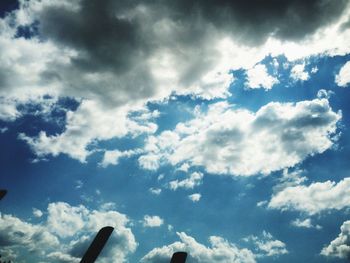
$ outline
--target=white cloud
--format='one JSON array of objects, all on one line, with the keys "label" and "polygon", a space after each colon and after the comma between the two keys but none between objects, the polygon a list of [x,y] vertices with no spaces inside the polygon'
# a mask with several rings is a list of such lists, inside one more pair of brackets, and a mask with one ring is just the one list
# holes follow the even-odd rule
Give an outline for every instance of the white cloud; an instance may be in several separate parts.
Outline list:
[{"label": "white cloud", "polygon": [[[134,135],[146,132],[152,133],[156,131],[157,127],[154,123],[150,122],[146,124],[138,123],[127,117],[129,111],[121,108],[113,109],[107,109],[93,101],[83,100],[78,108],[75,112],[68,111],[66,117],[66,128],[64,132],[58,135],[48,136],[45,132],[41,131],[36,138],[32,138],[20,133],[19,137],[27,142],[35,152],[39,156],[51,155],[56,156],[62,153],[66,154],[73,158],[80,160],[81,162],[85,162],[86,158],[94,151],[86,148],[95,140],[106,140],[118,137],[122,137],[130,133]],[[109,161],[113,161],[109,159],[105,161],[106,166]]]},{"label": "white cloud", "polygon": [[146,227],[160,227],[162,224],[163,226],[164,220],[158,216],[154,215],[156,216],[145,215],[143,219],[143,226]]},{"label": "white cloud", "polygon": [[290,187],[300,185],[307,181],[307,177],[303,176],[304,171],[302,170],[297,169],[293,171],[288,171],[288,169],[284,169],[282,173],[282,177],[278,180],[278,184],[273,188],[274,192],[278,192],[288,187]]},{"label": "white cloud", "polygon": [[259,201],[256,205],[258,206],[256,207],[263,207],[267,205],[268,203],[268,201],[264,200],[263,201]]},{"label": "white cloud", "polygon": [[74,183],[76,183],[75,188],[75,189],[79,189],[83,187],[84,183],[80,180],[78,180]]},{"label": "white cloud", "polygon": [[288,249],[287,251],[286,246],[282,241],[278,240],[274,240],[270,233],[264,233],[264,236],[265,240],[257,240],[256,242],[256,246],[257,244],[259,250],[263,252],[267,256],[274,256],[286,254],[288,253]]},{"label": "white cloud", "polygon": [[278,256],[289,253],[288,252],[287,248],[286,250],[286,245],[282,241],[274,239],[274,238],[269,232],[263,231],[262,235],[258,237],[259,236],[249,236],[243,239],[248,242],[252,242],[256,247],[256,249],[258,252],[257,256],[259,257],[272,256]]},{"label": "white cloud", "polygon": [[321,99],[324,98],[329,99],[332,95],[336,94],[334,92],[330,90],[320,89],[317,93],[317,98]]},{"label": "white cloud", "polygon": [[347,61],[340,70],[338,74],[336,75],[335,80],[336,84],[341,87],[345,87],[349,85],[350,81],[350,61]]},{"label": "white cloud", "polygon": [[208,247],[196,241],[193,237],[189,236],[182,232],[176,232],[181,241],[173,243],[169,245],[158,248],[154,248],[140,260],[145,263],[168,262],[174,252],[180,251],[184,251],[188,252],[188,261],[195,263],[224,263],[228,262],[237,263],[255,263],[255,256],[249,249],[241,249],[222,238],[217,236],[213,236],[209,237],[210,247]]},{"label": "white cloud", "polygon": [[54,203],[49,204],[48,209],[48,216],[47,221],[48,225],[52,232],[57,234],[58,236],[63,237],[73,236],[77,232],[85,226],[84,217],[90,212],[83,206],[73,207],[66,203],[62,202]]},{"label": "white cloud", "polygon": [[164,179],[165,175],[164,174],[160,174],[157,178],[158,181],[162,181],[160,180]]},{"label": "white cloud", "polygon": [[274,58],[271,63],[272,67],[273,65],[274,74],[277,74],[278,70],[278,69],[280,66],[280,65],[277,59],[275,58]]},{"label": "white cloud", "polygon": [[143,155],[138,158],[139,165],[144,169],[151,170],[157,170],[159,167],[159,161],[160,161],[158,156],[154,154],[146,154],[148,155]]},{"label": "white cloud", "polygon": [[1,128],[0,129],[0,134],[5,133],[7,130],[8,132],[8,127],[3,127]]},{"label": "white cloud", "polygon": [[[101,228],[106,226],[110,226],[114,227],[114,231],[105,248],[103,252],[100,257],[102,262],[109,263],[111,258],[118,262],[125,262],[128,255],[135,252],[137,245],[138,245],[133,234],[131,230],[127,225],[129,220],[125,215],[120,213],[116,211],[99,211],[94,210],[90,214],[87,221],[86,227],[87,229],[96,233]],[[89,244],[91,241],[91,237],[88,240]],[[80,240],[76,243],[79,244]]]},{"label": "white cloud", "polygon": [[291,222],[291,226],[292,225],[296,227],[303,228],[314,228],[319,229],[323,228],[319,225],[313,225],[310,218],[307,218],[303,220],[299,219],[297,219]]},{"label": "white cloud", "polygon": [[305,64],[297,64],[296,66],[295,64],[291,70],[291,78],[293,78],[295,80],[305,81],[309,79],[310,78],[309,73],[305,71]]},{"label": "white cloud", "polygon": [[116,165],[119,163],[119,159],[122,158],[128,158],[137,154],[141,153],[141,151],[137,149],[136,150],[118,151],[120,150],[105,151],[103,159],[101,163],[99,164],[104,168],[110,165]]},{"label": "white cloud", "polygon": [[188,170],[190,167],[191,166],[187,163],[183,163],[177,170],[185,172],[188,172]]},{"label": "white cloud", "polygon": [[37,225],[26,222],[16,217],[9,215],[4,214],[0,214],[0,237],[1,247],[7,248],[15,250],[22,248],[26,248],[27,250],[37,252],[44,248],[57,247],[59,243],[58,238],[54,234],[50,233],[46,227],[39,224]]},{"label": "white cloud", "polygon": [[7,121],[12,121],[19,117],[21,115],[19,111],[17,109],[17,103],[15,100],[11,99],[6,99],[0,96],[0,120]]},{"label": "white cloud", "polygon": [[194,173],[190,174],[189,178],[180,181],[178,180],[170,181],[169,184],[170,189],[173,190],[177,190],[178,188],[191,189],[202,184],[203,174],[199,172],[192,172]]},{"label": "white cloud", "polygon": [[341,227],[341,231],[337,238],[330,242],[330,244],[322,249],[321,254],[322,255],[330,257],[336,257],[344,259],[349,259],[350,255],[350,221],[348,220],[343,223]]},{"label": "white cloud", "polygon": [[318,68],[316,65],[315,68],[314,66],[311,70],[312,75],[313,74],[317,73],[319,69]]},{"label": "white cloud", "polygon": [[14,98],[22,101],[35,96],[49,94],[54,96],[59,94],[62,89],[58,84],[42,81],[41,74],[47,69],[50,62],[56,60],[60,63],[66,63],[71,53],[65,48],[61,48],[61,49],[51,42],[40,41],[36,38],[28,39],[13,37],[16,32],[16,28],[8,24],[12,23],[16,26],[16,22],[5,18],[0,20],[0,25],[5,23],[7,28],[11,27],[11,30],[0,30],[0,46],[3,51],[0,56],[1,66],[1,80],[0,97]]},{"label": "white cloud", "polygon": [[[247,110],[233,109],[225,102],[221,102],[210,105],[207,113],[200,113],[193,119],[184,123],[179,123],[173,131],[165,131],[157,136],[149,136],[145,148],[146,154],[141,156],[139,160],[141,167],[156,169],[163,163],[168,163],[175,165],[185,162],[192,166],[203,166],[208,173],[239,175],[248,176],[260,173],[267,174],[275,171],[294,166],[310,156],[323,152],[332,147],[333,143],[333,137],[336,133],[337,123],[341,118],[341,112],[333,112],[327,99],[316,99],[311,101],[303,101],[295,103],[282,103],[272,102],[262,107],[255,113]],[[152,159],[152,167],[144,166],[144,160]]]},{"label": "white cloud", "polygon": [[102,211],[106,211],[115,209],[116,208],[116,204],[113,202],[105,202],[107,203],[103,203],[100,207],[101,212]]},{"label": "white cloud", "polygon": [[201,197],[201,194],[199,193],[195,193],[188,196],[188,197],[192,202],[196,202],[200,201]]},{"label": "white cloud", "polygon": [[323,211],[335,209],[338,210],[349,207],[350,201],[349,188],[350,190],[350,178],[346,178],[337,183],[330,181],[313,183],[308,186],[303,185],[288,187],[273,195],[268,205],[268,208],[286,210],[294,210],[304,212],[311,215],[317,214]]},{"label": "white cloud", "polygon": [[160,195],[160,194],[162,191],[162,189],[158,188],[151,188],[149,189],[150,193],[151,193],[155,195]]},{"label": "white cloud", "polygon": [[33,209],[33,215],[38,218],[42,217],[43,216],[43,212],[41,210],[34,208]]},{"label": "white cloud", "polygon": [[72,256],[68,254],[66,254],[58,251],[56,252],[52,252],[47,255],[47,256],[50,260],[54,260],[54,262],[67,263],[79,263],[80,261],[80,259]]},{"label": "white cloud", "polygon": [[82,205],[78,206],[71,206],[67,203],[59,202],[57,203],[50,203],[46,212],[48,218],[40,217],[41,221],[36,224],[31,224],[13,216],[0,214],[0,246],[5,249],[9,249],[14,253],[18,255],[18,259],[27,258],[23,251],[31,251],[34,257],[45,259],[49,259],[56,262],[79,262],[98,230],[106,226],[111,226],[115,228],[102,253],[99,257],[99,262],[110,262],[111,257],[119,262],[125,262],[128,255],[136,250],[137,244],[131,229],[127,227],[129,220],[126,216],[116,211],[90,210]]},{"label": "white cloud", "polygon": [[258,64],[254,66],[254,67],[247,70],[247,78],[248,82],[246,84],[248,88],[254,89],[263,88],[267,90],[271,89],[273,86],[279,82],[277,78],[273,77],[268,74],[266,66],[261,64]]}]

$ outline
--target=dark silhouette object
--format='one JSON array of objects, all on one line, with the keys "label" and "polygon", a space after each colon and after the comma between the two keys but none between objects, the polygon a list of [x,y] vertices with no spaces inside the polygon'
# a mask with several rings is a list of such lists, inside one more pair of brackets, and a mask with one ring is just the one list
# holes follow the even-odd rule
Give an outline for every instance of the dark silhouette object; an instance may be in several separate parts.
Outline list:
[{"label": "dark silhouette object", "polygon": [[0,190],[0,200],[7,194],[7,190],[1,189]]},{"label": "dark silhouette object", "polygon": [[172,257],[170,263],[184,263],[186,262],[187,254],[186,252],[175,252]]},{"label": "dark silhouette object", "polygon": [[81,263],[92,263],[96,260],[106,243],[112,233],[114,229],[113,227],[108,226],[101,229],[100,229],[96,236],[90,245],[88,249],[80,262]]}]

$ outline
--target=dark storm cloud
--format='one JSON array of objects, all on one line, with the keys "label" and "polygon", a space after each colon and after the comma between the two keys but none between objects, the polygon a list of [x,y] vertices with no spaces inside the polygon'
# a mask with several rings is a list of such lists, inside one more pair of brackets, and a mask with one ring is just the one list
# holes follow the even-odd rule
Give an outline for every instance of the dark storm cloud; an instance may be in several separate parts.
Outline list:
[{"label": "dark storm cloud", "polygon": [[[116,71],[129,69],[132,64],[146,57],[158,44],[167,44],[155,38],[152,27],[158,20],[166,18],[177,23],[179,27],[183,27],[177,41],[185,45],[197,44],[197,39],[202,40],[206,28],[210,25],[214,25],[217,30],[232,34],[234,39],[253,44],[260,44],[270,35],[285,40],[299,40],[314,32],[321,27],[335,21],[344,10],[348,2],[347,0],[269,0],[265,1],[257,0],[244,1],[214,0],[203,1],[193,0],[167,1],[111,1],[83,0],[79,11],[71,10],[63,6],[49,6],[42,11],[40,18],[40,29],[43,37],[52,38],[59,42],[78,48],[82,51],[82,56],[74,62],[88,70],[101,66],[112,66]],[[140,10],[134,9],[141,6],[148,7],[152,17],[145,18]]]},{"label": "dark storm cloud", "polygon": [[[152,0],[139,1],[82,0],[80,1],[51,1],[37,2],[42,7],[32,12],[33,19],[38,22],[38,33],[43,41],[51,41],[63,49],[73,49],[76,53],[65,65],[53,59],[41,73],[41,84],[56,82],[65,90],[64,95],[91,98],[100,98],[104,103],[117,106],[125,103],[167,97],[172,91],[168,83],[183,91],[189,87],[201,85],[206,88],[200,80],[221,62],[217,47],[218,41],[227,35],[237,43],[252,46],[260,46],[270,36],[285,40],[298,41],[310,35],[320,28],[336,20],[342,13],[349,1],[343,0],[334,1],[326,0],[289,0],[285,1],[273,0],[263,1],[257,0],[245,1],[211,0],[207,1],[189,0],[170,1]],[[162,78],[155,74],[154,59],[158,69],[166,68],[163,73],[169,81],[162,82]],[[170,54],[170,59],[166,56],[164,61],[171,61],[166,65],[162,65],[164,55]],[[32,0],[28,3],[36,3]]]},{"label": "dark storm cloud", "polygon": [[[85,70],[92,71],[102,67],[111,69],[118,72],[128,70],[137,62],[147,57],[153,48],[162,43],[156,39],[152,30],[153,23],[162,18],[168,18],[183,27],[181,38],[175,40],[184,45],[198,44],[197,39],[202,40],[206,27],[213,24],[218,30],[232,34],[233,38],[252,44],[261,43],[270,35],[286,40],[299,40],[314,32],[319,28],[328,24],[338,18],[349,1],[343,0],[334,1],[330,0],[288,0],[284,1],[276,0],[263,1],[259,0],[243,1],[216,0],[200,1],[189,0],[183,1],[143,1],[138,3],[135,1],[83,0],[78,11],[72,10],[61,5],[57,6],[48,6],[40,14],[40,32],[44,38],[50,38],[60,43],[79,49],[81,53],[79,57],[74,60],[74,64]],[[145,20],[140,11],[135,11],[136,6],[147,6],[152,13],[152,17]]]},{"label": "dark storm cloud", "polygon": [[178,15],[182,12],[184,18],[190,18],[194,13],[198,13],[207,21],[214,24],[217,27],[233,34],[242,40],[252,43],[260,43],[270,35],[272,35],[283,40],[299,40],[314,32],[321,27],[335,21],[344,10],[349,1],[345,0],[334,1],[330,0],[287,0],[283,1],[277,0],[269,0],[265,1],[257,0],[244,1],[216,0],[200,1],[172,1],[175,8],[179,10]]},{"label": "dark storm cloud", "polygon": [[79,12],[75,11],[63,6],[49,6],[43,10],[40,16],[40,29],[41,33],[44,38],[52,39],[60,44],[71,46],[81,51],[80,56],[73,61],[74,65],[87,71],[94,71],[100,68],[113,69],[113,71],[124,72],[130,69],[130,65],[142,59],[147,52],[147,42],[143,37],[140,28],[140,21],[127,17],[118,17],[118,11],[128,12],[128,4],[124,1],[104,1],[90,0],[88,1],[82,1]]}]

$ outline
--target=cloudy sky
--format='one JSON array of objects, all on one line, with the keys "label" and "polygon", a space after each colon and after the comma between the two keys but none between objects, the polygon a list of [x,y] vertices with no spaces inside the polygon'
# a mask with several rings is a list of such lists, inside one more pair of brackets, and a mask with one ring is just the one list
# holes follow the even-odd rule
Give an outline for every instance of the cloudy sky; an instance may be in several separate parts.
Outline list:
[{"label": "cloudy sky", "polygon": [[15,262],[78,262],[97,231],[103,226],[112,225],[115,230],[98,262],[123,262],[166,263],[174,251],[188,251],[190,263],[263,262],[347,262],[350,256],[350,5],[348,0],[266,0],[237,1],[159,0],[24,0],[16,1],[4,0],[0,5],[0,187],[9,191],[0,204],[0,255]]}]

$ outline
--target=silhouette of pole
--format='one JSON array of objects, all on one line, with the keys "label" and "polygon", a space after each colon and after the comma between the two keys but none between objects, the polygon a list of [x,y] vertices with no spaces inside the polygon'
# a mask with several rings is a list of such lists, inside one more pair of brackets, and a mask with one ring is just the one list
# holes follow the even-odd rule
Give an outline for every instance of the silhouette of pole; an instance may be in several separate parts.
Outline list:
[{"label": "silhouette of pole", "polygon": [[108,240],[114,229],[113,227],[108,226],[101,229],[100,229],[96,236],[90,245],[83,257],[80,263],[94,263],[97,258]]},{"label": "silhouette of pole", "polygon": [[7,194],[7,190],[1,189],[0,190],[0,200]]},{"label": "silhouette of pole", "polygon": [[172,257],[170,263],[184,263],[186,262],[187,254],[186,252],[175,252]]}]

